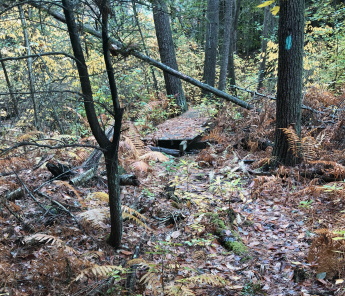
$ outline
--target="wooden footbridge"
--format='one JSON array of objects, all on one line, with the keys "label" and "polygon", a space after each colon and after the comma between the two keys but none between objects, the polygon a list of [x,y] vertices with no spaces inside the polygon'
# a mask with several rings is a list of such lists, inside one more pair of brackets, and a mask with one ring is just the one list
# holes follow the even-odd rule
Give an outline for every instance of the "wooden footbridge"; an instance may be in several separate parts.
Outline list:
[{"label": "wooden footbridge", "polygon": [[154,143],[156,146],[173,149],[178,149],[181,155],[187,149],[192,148],[195,143],[199,141],[204,133],[209,129],[209,124],[211,120],[210,116],[205,115],[206,111],[200,111],[195,109],[191,109],[179,116],[168,120],[161,124],[159,124],[154,132],[146,136],[143,140],[147,143]]}]

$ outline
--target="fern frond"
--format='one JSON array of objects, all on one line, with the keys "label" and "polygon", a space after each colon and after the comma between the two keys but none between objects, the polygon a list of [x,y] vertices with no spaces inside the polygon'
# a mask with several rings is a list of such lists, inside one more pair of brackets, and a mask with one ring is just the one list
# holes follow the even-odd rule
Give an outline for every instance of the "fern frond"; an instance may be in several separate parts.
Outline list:
[{"label": "fern frond", "polygon": [[227,283],[227,281],[223,278],[220,276],[205,273],[200,275],[194,276],[187,278],[179,280],[177,280],[177,282],[195,284],[207,284],[213,286],[225,286]]},{"label": "fern frond", "polygon": [[145,228],[150,231],[152,231],[152,229],[139,219],[133,215],[132,215],[128,213],[122,213],[123,220],[124,219],[126,218],[129,219],[133,221],[137,224],[144,227]]},{"label": "fern frond", "polygon": [[166,289],[166,295],[171,296],[194,296],[196,295],[192,290],[185,286],[181,285],[182,286],[173,285],[172,286],[168,286]]},{"label": "fern frond", "polygon": [[20,142],[27,141],[34,139],[37,139],[43,135],[44,135],[44,133],[40,131],[31,131],[27,133],[18,137],[17,140],[18,141]]},{"label": "fern frond", "polygon": [[156,272],[149,271],[141,277],[140,282],[146,285],[151,288],[151,287],[156,289],[161,286],[161,274]]},{"label": "fern frond", "polygon": [[102,226],[101,224],[105,219],[109,217],[109,208],[95,208],[97,209],[92,209],[79,214],[77,215],[81,218],[87,221],[96,226]]},{"label": "fern frond", "polygon": [[140,174],[141,172],[141,174],[145,174],[147,173],[149,169],[149,165],[146,162],[142,161],[135,161],[137,162],[132,163],[130,167],[136,172]]},{"label": "fern frond", "polygon": [[205,141],[219,143],[224,143],[226,140],[223,134],[222,133],[222,128],[218,126],[213,129],[212,129],[208,135],[203,136],[202,141]]},{"label": "fern frond", "polygon": [[281,128],[281,129],[286,136],[288,141],[289,147],[289,148],[294,156],[298,157],[300,156],[301,142],[300,138],[297,134],[293,127],[288,127],[290,128]]},{"label": "fern frond", "polygon": [[108,276],[112,271],[116,269],[122,273],[125,273],[126,271],[123,267],[119,266],[110,265],[106,265],[102,266],[96,264],[84,270],[73,280],[76,281],[80,280],[86,277],[89,278],[93,276],[98,277],[104,278]]},{"label": "fern frond", "polygon": [[127,262],[127,266],[136,265],[146,266],[150,265],[142,258],[136,258],[132,259]]},{"label": "fern frond", "polygon": [[130,157],[134,159],[138,159],[139,155],[138,151],[135,145],[129,137],[123,136],[124,140],[119,142],[119,152],[123,154],[122,155],[126,157]]},{"label": "fern frond", "polygon": [[165,162],[169,160],[169,157],[160,152],[155,151],[151,151],[139,157],[140,160],[148,161],[152,161]]},{"label": "fern frond", "polygon": [[127,218],[133,221],[137,224],[142,226],[148,230],[151,231],[153,230],[144,222],[143,221],[147,220],[147,218],[135,210],[127,206],[122,206],[122,215],[123,219]]},{"label": "fern frond", "polygon": [[318,144],[314,137],[308,136],[301,139],[301,146],[303,158],[306,161],[310,161],[315,159],[316,157],[317,159],[317,152]]},{"label": "fern frond", "polygon": [[89,198],[94,198],[101,201],[105,202],[109,202],[109,195],[107,193],[103,192],[93,192],[88,195]]},{"label": "fern frond", "polygon": [[147,218],[143,215],[141,214],[137,211],[125,205],[123,205],[122,208],[122,212],[128,213],[132,215],[136,216],[142,220],[147,220]]},{"label": "fern frond", "polygon": [[54,236],[50,235],[37,233],[29,236],[27,236],[23,239],[23,243],[27,244],[31,243],[35,243],[37,242],[47,244],[55,245],[59,246],[63,245],[64,242],[60,239]]},{"label": "fern frond", "polygon": [[129,139],[130,139],[132,143],[135,147],[139,155],[142,155],[146,153],[146,149],[147,149],[144,143],[141,139],[141,136],[137,128],[132,122],[128,121],[123,124],[127,127],[128,127],[126,133],[125,131],[125,136]]}]

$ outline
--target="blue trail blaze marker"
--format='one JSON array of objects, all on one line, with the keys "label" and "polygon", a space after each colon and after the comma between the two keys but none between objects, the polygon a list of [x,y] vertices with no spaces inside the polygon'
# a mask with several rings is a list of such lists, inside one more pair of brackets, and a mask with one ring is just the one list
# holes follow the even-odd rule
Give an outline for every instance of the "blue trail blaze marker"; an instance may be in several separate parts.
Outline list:
[{"label": "blue trail blaze marker", "polygon": [[292,35],[288,35],[286,38],[285,43],[285,48],[286,50],[290,50],[292,46]]}]

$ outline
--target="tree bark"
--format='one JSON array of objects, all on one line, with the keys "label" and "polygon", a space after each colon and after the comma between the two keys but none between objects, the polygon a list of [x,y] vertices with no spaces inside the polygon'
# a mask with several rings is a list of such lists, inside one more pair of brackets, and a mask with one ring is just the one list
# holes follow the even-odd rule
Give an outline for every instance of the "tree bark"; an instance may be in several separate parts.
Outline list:
[{"label": "tree bark", "polygon": [[102,16],[102,37],[103,53],[112,100],[114,111],[114,119],[115,121],[113,139],[111,144],[104,153],[106,165],[108,185],[109,205],[110,209],[111,227],[111,232],[107,242],[115,248],[120,247],[122,238],[123,227],[122,220],[122,212],[120,190],[120,179],[118,167],[118,151],[120,139],[123,113],[124,109],[120,107],[114,73],[111,61],[109,49],[108,22],[108,14],[109,0],[103,0],[100,9]]},{"label": "tree bark", "polygon": [[66,22],[68,29],[74,55],[77,60],[77,67],[81,86],[84,97],[84,105],[88,121],[92,132],[100,147],[104,149],[104,153],[106,164],[108,184],[109,203],[111,219],[111,232],[107,243],[116,248],[120,247],[122,236],[122,218],[119,179],[118,172],[118,149],[123,111],[120,107],[117,97],[117,91],[109,56],[108,46],[109,42],[107,34],[107,17],[108,9],[107,0],[103,0],[99,7],[102,17],[102,32],[101,36],[102,40],[104,57],[113,103],[115,120],[113,142],[109,141],[106,134],[102,129],[98,121],[93,100],[91,84],[86,63],[81,45],[78,28],[74,17],[73,6],[70,0],[62,0]]},{"label": "tree bark", "polygon": [[231,37],[230,37],[232,41],[231,41],[230,45],[228,63],[228,72],[227,76],[229,81],[230,87],[230,88],[235,95],[236,93],[236,88],[230,86],[235,86],[236,84],[235,66],[234,61],[234,53],[236,50],[237,30],[239,15],[240,14],[241,0],[233,0],[234,2],[232,24]]},{"label": "tree bark", "polygon": [[217,56],[218,34],[219,26],[219,0],[208,0],[207,12],[206,27],[206,34],[205,51],[204,72],[203,79],[205,83],[213,87],[214,87],[215,83],[216,70]]},{"label": "tree bark", "polygon": [[8,114],[9,112],[11,116],[13,114],[17,117],[19,113],[18,108],[18,103],[14,94],[13,88],[10,81],[6,66],[4,61],[1,60],[3,58],[0,50],[0,62],[4,73],[4,74],[6,82],[10,96],[11,100],[11,102],[10,106],[6,106],[7,110],[6,110]]},{"label": "tree bark", "polygon": [[[144,52],[147,56],[149,55],[148,52],[146,45],[145,40],[143,33],[141,29],[140,22],[139,22],[137,10],[136,5],[136,0],[132,0],[132,5],[134,16],[136,23],[141,39]],[[150,70],[153,82],[153,85],[156,93],[158,96],[158,84],[155,73],[154,72],[154,68],[151,66],[150,65]],[[149,89],[146,90],[149,92]],[[149,88],[149,86],[146,87]]]},{"label": "tree bark", "polygon": [[[34,124],[35,128],[39,130],[40,128],[39,124],[38,113],[35,95],[34,78],[33,68],[32,63],[32,58],[28,58],[27,61],[28,72],[29,82],[30,95],[33,106],[34,116]],[[31,54],[31,47],[29,39],[29,37],[27,29],[27,25],[22,7],[20,4],[18,7],[21,21],[23,29],[24,41],[25,46],[27,50],[27,55],[30,56]]]},{"label": "tree bark", "polygon": [[273,33],[274,19],[269,6],[266,6],[264,12],[264,19],[262,36],[261,47],[261,60],[259,68],[258,81],[257,91],[259,91],[263,87],[263,83],[266,73],[267,50],[267,46],[269,38],[271,37]]},{"label": "tree bark", "polygon": [[[178,71],[178,68],[175,51],[172,35],[167,7],[165,0],[155,0],[153,3],[153,15],[156,33],[161,61],[168,66]],[[164,77],[167,95],[175,97],[176,103],[180,107],[182,112],[185,112],[188,108],[186,100],[182,86],[181,80],[175,76],[173,76],[168,73],[164,71]]]},{"label": "tree bark", "polygon": [[223,28],[224,26],[223,35],[223,42],[221,54],[220,71],[218,87],[220,90],[224,90],[226,87],[226,83],[228,68],[229,56],[230,52],[230,48],[232,48],[231,44],[233,41],[232,37],[233,37],[231,33],[233,29],[232,27],[233,21],[233,12],[232,14],[234,2],[236,0],[224,0],[224,17],[223,24],[224,22]]},{"label": "tree bark", "polygon": [[280,10],[278,36],[279,43],[278,74],[276,120],[275,143],[273,154],[276,164],[294,165],[300,161],[299,157],[293,154],[289,146],[286,135],[283,133],[282,128],[287,128],[292,125],[295,129],[296,133],[300,136],[301,128],[301,111],[302,89],[303,53],[304,31],[304,0],[280,0]]}]

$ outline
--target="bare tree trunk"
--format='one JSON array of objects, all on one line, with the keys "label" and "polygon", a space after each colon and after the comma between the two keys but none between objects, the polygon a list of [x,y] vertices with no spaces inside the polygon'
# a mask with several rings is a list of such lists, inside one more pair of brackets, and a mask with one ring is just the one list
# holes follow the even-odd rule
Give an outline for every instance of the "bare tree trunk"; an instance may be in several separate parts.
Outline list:
[{"label": "bare tree trunk", "polygon": [[[13,88],[10,81],[9,76],[7,71],[6,66],[4,61],[1,61],[1,65],[3,70],[6,82],[9,92],[11,100],[11,102],[7,108],[8,109],[7,112],[14,113],[15,116],[18,116],[19,113],[18,108],[18,103],[14,94]],[[2,59],[2,55],[0,50],[0,59]]]},{"label": "bare tree trunk", "polygon": [[293,165],[300,161],[299,155],[294,155],[292,149],[290,149],[287,137],[283,132],[282,128],[286,128],[293,126],[297,134],[300,135],[301,129],[301,112],[302,90],[303,57],[304,27],[304,0],[281,0],[280,3],[279,27],[278,32],[279,46],[278,69],[277,101],[276,116],[275,147],[274,145],[273,156],[277,164]]},{"label": "bare tree trunk", "polygon": [[267,50],[267,46],[270,36],[272,36],[274,23],[274,19],[269,6],[267,6],[266,8],[265,6],[264,17],[263,30],[262,34],[261,51],[261,60],[259,68],[258,83],[257,90],[260,91],[260,90],[263,86],[263,81],[265,77],[266,73]]},{"label": "bare tree trunk", "polygon": [[[136,7],[136,3],[135,0],[132,0],[132,4],[133,10],[134,15],[137,26],[141,39],[144,52],[147,56],[149,56],[146,45],[145,39],[142,32],[139,20],[138,19],[138,15]],[[150,66],[150,70],[152,78],[155,91],[158,92],[158,83],[155,75],[154,70],[152,66]]]},{"label": "bare tree trunk", "polygon": [[[30,95],[33,106],[34,114],[34,124],[36,128],[36,129],[40,129],[39,123],[37,106],[36,101],[35,95],[34,80],[35,80],[33,70],[32,62],[32,58],[28,58],[27,61],[28,72],[29,80]],[[25,46],[27,50],[27,55],[31,55],[31,47],[28,33],[27,29],[27,25],[22,7],[20,4],[18,7],[21,21],[23,29],[24,40]]]},{"label": "bare tree trunk", "polygon": [[208,0],[206,27],[205,57],[204,68],[204,73],[203,78],[205,83],[213,87],[215,86],[216,67],[217,59],[218,30],[219,28],[219,0]]},{"label": "bare tree trunk", "polygon": [[[217,96],[225,99],[244,108],[249,109],[253,109],[252,105],[246,102],[228,94],[218,89],[207,84],[203,83],[176,70],[158,61],[151,58],[136,50],[132,50],[128,51],[127,47],[123,44],[114,38],[109,38],[110,42],[118,48],[117,51],[120,55],[121,54],[128,56],[129,54],[134,56],[141,60],[162,70],[185,81],[194,85],[208,92],[212,92]],[[59,21],[66,23],[65,17],[59,13],[43,5],[31,0],[30,4],[35,7],[46,11]],[[98,38],[101,38],[101,33],[97,31],[89,26],[85,25],[77,28]]]},{"label": "bare tree trunk", "polygon": [[[174,45],[173,41],[172,36],[169,17],[165,0],[153,0],[153,14],[160,56],[162,62],[172,68],[178,70]],[[186,111],[188,108],[186,100],[182,86],[182,83],[180,79],[165,72],[164,73],[164,78],[166,87],[167,95],[175,97],[176,103],[180,107],[182,112]]]},{"label": "bare tree trunk", "polygon": [[120,107],[117,97],[117,92],[109,57],[107,29],[107,17],[108,9],[107,0],[103,0],[99,7],[102,17],[102,40],[104,56],[113,103],[115,118],[113,142],[109,141],[106,134],[102,129],[98,121],[95,109],[91,85],[87,67],[81,45],[78,27],[75,20],[71,0],[62,0],[67,25],[74,54],[77,61],[77,67],[81,86],[84,97],[84,105],[88,121],[93,134],[100,147],[104,149],[104,153],[106,164],[108,183],[110,212],[111,214],[111,232],[107,243],[116,248],[120,247],[122,236],[122,219],[119,181],[117,159],[118,161],[118,147],[120,136],[121,124],[123,111]]},{"label": "bare tree trunk", "polygon": [[223,39],[223,44],[221,54],[220,71],[218,87],[220,90],[224,90],[226,87],[226,82],[228,69],[228,65],[230,50],[230,48],[232,48],[231,44],[233,41],[231,33],[232,29],[233,19],[232,11],[233,11],[232,7],[234,4],[234,0],[224,0],[224,17],[223,24],[224,22]]},{"label": "bare tree trunk", "polygon": [[234,64],[234,53],[236,50],[237,30],[237,28],[239,16],[241,4],[241,0],[233,0],[233,10],[231,37],[230,37],[232,41],[231,40],[230,46],[228,64],[228,76],[230,87],[235,95],[236,93],[236,88],[231,87],[232,85],[236,85],[235,65]]}]

